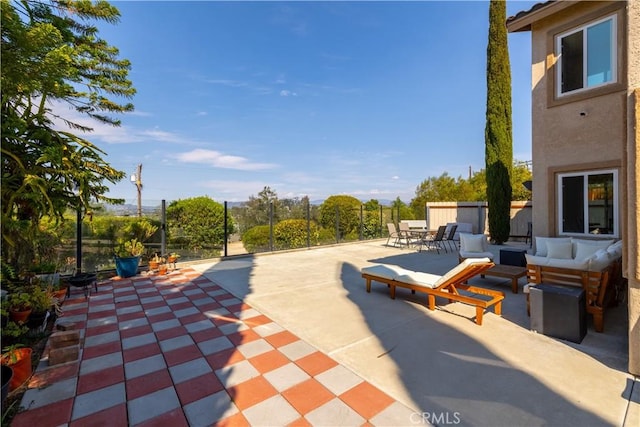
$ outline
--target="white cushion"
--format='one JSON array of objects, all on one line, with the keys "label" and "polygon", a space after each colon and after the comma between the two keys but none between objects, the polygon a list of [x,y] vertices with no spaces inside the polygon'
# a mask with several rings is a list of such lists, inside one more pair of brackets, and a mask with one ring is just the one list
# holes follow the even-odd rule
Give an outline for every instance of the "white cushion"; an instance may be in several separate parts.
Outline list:
[{"label": "white cushion", "polygon": [[591,271],[600,271],[605,269],[611,263],[611,259],[605,249],[601,252],[599,251],[593,256],[589,259],[588,270]]},{"label": "white cushion", "polygon": [[486,252],[486,236],[483,234],[478,234],[460,233],[460,239],[461,251],[468,252]]},{"label": "white cushion", "polygon": [[487,258],[493,261],[494,255],[492,252],[469,252],[460,250],[459,254],[461,258]]},{"label": "white cushion", "polygon": [[549,260],[549,258],[541,256],[533,255],[526,253],[525,254],[527,264],[544,266],[548,264]]},{"label": "white cushion", "polygon": [[467,258],[462,262],[452,269],[448,271],[445,275],[441,276],[440,279],[433,284],[433,287],[436,287],[445,282],[449,280],[454,276],[465,270],[468,266],[475,264],[491,262],[490,258]]},{"label": "white cushion", "polygon": [[426,287],[433,288],[435,283],[441,278],[441,276],[428,273],[420,272],[409,272],[404,274],[397,276],[396,280],[405,283]]},{"label": "white cushion", "polygon": [[572,243],[569,241],[546,241],[547,253],[547,258],[564,259],[572,259]]},{"label": "white cushion", "polygon": [[536,252],[535,255],[540,256],[547,256],[547,242],[551,241],[556,242],[571,242],[571,238],[566,238],[544,237],[540,237],[536,236],[535,239]]},{"label": "white cushion", "polygon": [[405,274],[410,272],[410,271],[394,265],[377,264],[369,267],[362,268],[361,272],[375,276],[390,279],[395,279],[399,275]]},{"label": "white cushion", "polygon": [[582,261],[579,261],[572,259],[547,258],[547,262],[546,266],[559,268],[563,268],[581,270],[586,270],[589,264],[590,257]]},{"label": "white cushion", "polygon": [[611,239],[607,240],[581,239],[575,238],[571,238],[572,243],[573,247],[573,258],[576,258],[577,248],[578,243],[597,246],[599,248],[606,248],[615,242]]},{"label": "white cushion", "polygon": [[594,254],[601,249],[599,245],[590,244],[582,242],[575,243],[576,249],[574,259],[579,260],[583,260],[589,257]]}]

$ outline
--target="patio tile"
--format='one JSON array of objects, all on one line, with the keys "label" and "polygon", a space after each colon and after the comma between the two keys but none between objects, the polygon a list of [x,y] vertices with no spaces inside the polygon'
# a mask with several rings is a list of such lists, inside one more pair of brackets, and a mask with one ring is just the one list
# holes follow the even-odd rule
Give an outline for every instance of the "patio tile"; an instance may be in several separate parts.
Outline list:
[{"label": "patio tile", "polygon": [[285,345],[279,348],[279,352],[280,351],[292,360],[295,361],[312,353],[318,351],[314,347],[301,340]]},{"label": "patio tile", "polygon": [[240,412],[220,420],[216,423],[216,427],[253,427],[249,423],[247,419]]},{"label": "patio tile", "polygon": [[138,398],[127,401],[128,415],[130,425],[135,425],[180,407],[180,403],[173,387],[169,387]]},{"label": "patio tile", "polygon": [[132,295],[122,295],[115,298],[114,299],[115,304],[120,303],[127,301],[138,301],[138,295],[134,294],[130,294]]},{"label": "patio tile", "polygon": [[201,307],[205,306],[208,304],[215,303],[215,301],[213,298],[206,296],[208,297],[202,297],[191,301],[194,306]]},{"label": "patio tile", "polygon": [[310,378],[309,375],[293,363],[289,363],[264,374],[264,376],[277,390],[281,392],[302,382]]},{"label": "patio tile", "polygon": [[234,319],[230,319],[221,321],[220,319],[215,319],[214,322],[222,333],[226,335],[230,335],[250,328],[248,326],[239,321],[235,321]]},{"label": "patio tile", "polygon": [[[269,336],[286,330],[278,324],[270,321],[268,323],[264,323],[257,326],[253,327],[253,330],[260,335],[264,337]],[[245,321],[247,324],[251,324],[251,323],[255,318],[253,319],[249,319]]]},{"label": "patio tile", "polygon": [[122,330],[132,329],[138,327],[143,326],[148,324],[148,322],[147,318],[143,317],[139,318],[136,318],[128,320],[121,319],[119,325],[120,325],[119,329]]},{"label": "patio tile", "polygon": [[116,323],[95,325],[93,326],[85,324],[85,337],[91,337],[111,332],[118,332],[118,326],[117,321]]},{"label": "patio tile", "polygon": [[168,368],[174,383],[177,384],[208,373],[213,372],[210,366],[207,362],[205,358],[199,358],[174,366]]},{"label": "patio tile", "polygon": [[164,340],[159,342],[162,352],[169,352],[169,351],[189,346],[194,345],[195,347],[195,343],[189,335],[182,334],[172,338]]},{"label": "patio tile", "polygon": [[171,308],[165,305],[161,305],[163,306],[153,308],[145,309],[144,311],[146,315],[150,317],[153,316],[166,313],[170,313],[171,312]]},{"label": "patio tile", "polygon": [[272,350],[267,352],[266,352],[250,358],[249,361],[259,372],[263,374],[272,370],[280,367],[290,362],[288,358],[283,355],[283,354],[276,350]]},{"label": "patio tile", "polygon": [[300,414],[279,394],[274,396],[247,409],[242,412],[251,425],[258,426],[274,425],[284,426],[300,417]]},{"label": "patio tile", "polygon": [[162,355],[158,354],[153,356],[148,357],[131,362],[125,363],[125,374],[127,380],[153,372],[163,369],[167,368],[166,364]]},{"label": "patio tile", "polygon": [[334,367],[338,365],[336,361],[321,352],[317,351],[297,360],[295,363],[311,376],[316,376],[316,375]]},{"label": "patio tile", "polygon": [[123,359],[125,363],[130,362],[157,354],[160,354],[161,352],[158,342],[151,342],[151,343],[125,350],[123,350]]},{"label": "patio tile", "polygon": [[369,419],[376,415],[394,402],[394,400],[374,386],[367,382],[362,382],[339,396],[341,400],[346,403],[357,412],[366,419]]},{"label": "patio tile", "polygon": [[156,332],[172,328],[181,326],[179,320],[175,319],[169,319],[171,320],[166,320],[155,323],[151,322],[151,326],[154,331],[155,332]]},{"label": "patio tile", "polygon": [[364,380],[340,364],[314,377],[335,394],[339,396],[339,395],[361,383]]},{"label": "patio tile", "polygon": [[243,329],[226,336],[236,345],[238,345],[250,342],[262,338],[250,328],[247,327]]},{"label": "patio tile", "polygon": [[165,300],[167,304],[173,306],[182,303],[189,303],[189,299],[185,297],[181,296],[177,296],[179,297],[171,298],[165,298]]},{"label": "patio tile", "polygon": [[125,384],[126,388],[127,396],[129,400],[137,398],[145,395],[150,394],[173,385],[173,382],[168,370],[159,370],[157,371],[140,376],[127,380]]},{"label": "patio tile", "polygon": [[233,344],[229,341],[227,337],[222,336],[216,338],[198,343],[198,346],[202,352],[205,356],[224,350],[228,348],[233,347]]},{"label": "patio tile", "polygon": [[204,319],[196,322],[191,323],[184,325],[184,326],[187,331],[188,332],[192,334],[199,331],[210,329],[215,327],[212,322],[208,319]]},{"label": "patio tile", "polygon": [[366,420],[355,411],[339,399],[335,398],[305,415],[305,418],[315,425],[347,426],[362,425]]},{"label": "patio tile", "polygon": [[178,348],[174,350],[168,351],[163,351],[164,357],[166,361],[168,366],[173,366],[192,360],[203,357],[203,355],[199,348],[194,344],[192,344],[187,346]]},{"label": "patio tile", "polygon": [[[212,325],[208,328],[196,331],[189,331],[191,335],[195,342],[199,343],[205,341],[219,337],[223,335],[218,328]],[[189,329],[187,326],[187,330]]]},{"label": "patio tile", "polygon": [[240,410],[244,410],[252,406],[277,394],[278,392],[263,376],[258,376],[229,388],[228,392],[233,401]]},{"label": "patio tile", "polygon": [[259,375],[259,373],[247,360],[243,360],[234,364],[227,365],[215,371],[216,374],[224,386],[228,388],[255,377]]},{"label": "patio tile", "polygon": [[103,369],[83,375],[80,375],[78,379],[77,392],[79,394],[83,394],[124,381],[124,370],[122,365],[119,365]]},{"label": "patio tile", "polygon": [[47,425],[65,425],[71,418],[73,403],[72,397],[55,403],[39,407],[32,407],[28,410],[17,414],[14,418],[11,424],[12,427],[29,427]]},{"label": "patio tile", "polygon": [[238,413],[238,409],[224,389],[218,392],[183,406],[183,410],[191,426],[205,426],[214,425],[216,421],[221,419],[226,418]]},{"label": "patio tile", "polygon": [[214,353],[210,355],[206,356],[206,359],[214,371],[218,369],[222,368],[226,365],[231,365],[246,359],[244,357],[235,347],[232,347],[227,349]]},{"label": "patio tile", "polygon": [[182,405],[185,405],[194,402],[224,389],[217,377],[213,372],[210,372],[185,381],[175,385],[176,390]]},{"label": "patio tile", "polygon": [[122,346],[123,350],[127,350],[136,347],[143,346],[149,344],[156,343],[157,341],[155,334],[151,333],[145,333],[145,334],[133,336],[131,337],[122,339]]},{"label": "patio tile", "polygon": [[335,398],[335,395],[316,380],[312,378],[310,378],[282,392],[283,397],[301,414],[304,415]]},{"label": "patio tile", "polygon": [[294,342],[299,340],[299,338],[290,332],[285,330],[284,331],[265,337],[265,340],[269,342],[272,345],[277,348]]},{"label": "patio tile", "polygon": [[247,343],[237,345],[237,350],[243,354],[247,358],[249,358],[270,351],[274,349],[269,343],[262,339],[258,339]]},{"label": "patio tile", "polygon": [[112,341],[105,343],[87,347],[85,346],[82,352],[82,359],[89,359],[97,357],[116,352],[122,351],[120,341]]},{"label": "patio tile", "polygon": [[161,331],[156,332],[156,337],[161,341],[167,340],[171,338],[175,338],[177,337],[189,335],[186,330],[184,326],[181,325],[174,328],[165,329]]},{"label": "patio tile", "polygon": [[108,387],[102,388],[88,393],[76,395],[72,415],[72,420],[76,420],[84,417],[126,402],[126,395],[124,383],[119,383]]},{"label": "patio tile", "polygon": [[80,365],[80,375],[84,375],[93,372],[111,367],[121,365],[123,364],[123,357],[121,352],[115,352],[113,353],[97,357],[90,359],[83,360]]},{"label": "patio tile", "polygon": [[151,325],[147,325],[135,327],[133,328],[120,331],[121,338],[124,339],[138,336],[153,332],[150,326]]},{"label": "patio tile", "polygon": [[121,403],[109,408],[91,414],[85,417],[80,418],[69,423],[69,427],[82,427],[90,425],[97,426],[107,426],[126,425],[127,421],[127,412],[125,403]]},{"label": "patio tile", "polygon": [[189,427],[185,414],[181,408],[178,408],[149,419],[138,424],[136,427],[163,427],[167,426],[176,427]]},{"label": "patio tile", "polygon": [[75,396],[78,379],[75,377],[61,381],[52,383],[43,388],[31,388],[27,390],[23,396],[21,403],[22,407],[37,408],[47,406],[53,403],[60,402],[64,400],[72,398]]},{"label": "patio tile", "polygon": [[117,330],[115,331],[101,334],[92,336],[85,337],[84,344],[84,348],[101,345],[107,343],[120,341],[120,334]]},{"label": "patio tile", "polygon": [[99,316],[88,314],[86,324],[87,329],[101,326],[106,325],[116,325],[118,321],[117,316],[114,310],[107,312],[104,316]]}]

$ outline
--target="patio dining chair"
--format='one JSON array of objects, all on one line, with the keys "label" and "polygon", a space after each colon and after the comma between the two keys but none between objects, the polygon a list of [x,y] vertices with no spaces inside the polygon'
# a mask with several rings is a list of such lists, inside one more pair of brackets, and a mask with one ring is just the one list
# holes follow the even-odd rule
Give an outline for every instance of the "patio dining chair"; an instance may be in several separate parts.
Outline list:
[{"label": "patio dining chair", "polygon": [[446,237],[444,238],[444,242],[448,244],[452,251],[456,251],[457,247],[456,243],[455,236],[457,229],[457,224],[454,224],[450,225],[445,226],[448,228],[445,232]]},{"label": "patio dining chair", "polygon": [[398,244],[400,235],[397,229],[396,228],[394,223],[387,223],[388,231],[388,238],[386,243],[385,246],[388,246],[391,239],[394,239],[393,246],[395,246]]},{"label": "patio dining chair", "polygon": [[421,240],[420,245],[419,252],[421,252],[423,244],[428,249],[435,248],[438,254],[440,249],[442,249],[448,252],[445,245],[444,238],[446,229],[446,225],[438,226],[438,231],[434,234],[436,235],[426,236]]}]

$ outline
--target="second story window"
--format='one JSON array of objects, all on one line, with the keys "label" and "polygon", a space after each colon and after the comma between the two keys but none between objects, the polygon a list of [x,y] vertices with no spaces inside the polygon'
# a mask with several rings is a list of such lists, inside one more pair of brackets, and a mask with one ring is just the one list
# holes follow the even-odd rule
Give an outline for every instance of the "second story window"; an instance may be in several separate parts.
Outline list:
[{"label": "second story window", "polygon": [[556,50],[558,54],[557,79],[558,84],[557,91],[558,96],[608,84],[616,82],[616,16],[612,16],[596,21],[556,36]]}]

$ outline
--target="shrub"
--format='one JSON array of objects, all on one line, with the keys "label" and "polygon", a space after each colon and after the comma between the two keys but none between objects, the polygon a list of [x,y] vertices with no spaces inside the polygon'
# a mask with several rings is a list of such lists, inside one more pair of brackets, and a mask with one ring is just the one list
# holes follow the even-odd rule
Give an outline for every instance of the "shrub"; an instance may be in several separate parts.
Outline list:
[{"label": "shrub", "polygon": [[[307,245],[307,221],[303,219],[289,219],[280,222],[274,226],[274,241],[277,249],[288,249],[306,247]],[[318,241],[318,228],[315,222],[309,222],[309,239],[311,245],[317,245]]]},{"label": "shrub", "polygon": [[270,227],[267,225],[258,225],[260,226],[255,226],[246,231],[242,236],[242,241],[245,248],[248,253],[269,251],[269,235]]}]

